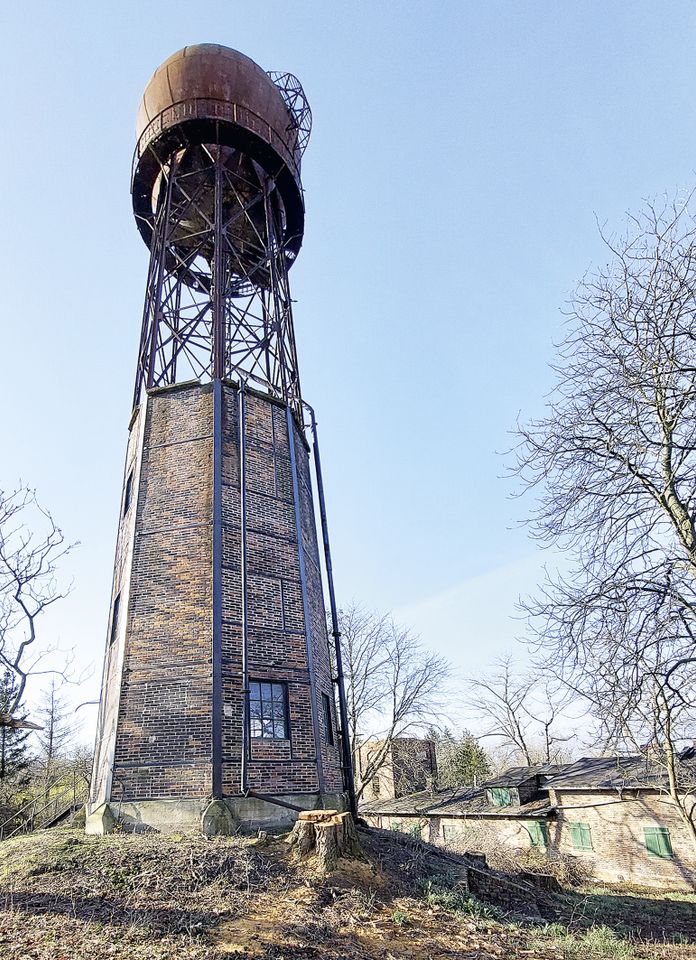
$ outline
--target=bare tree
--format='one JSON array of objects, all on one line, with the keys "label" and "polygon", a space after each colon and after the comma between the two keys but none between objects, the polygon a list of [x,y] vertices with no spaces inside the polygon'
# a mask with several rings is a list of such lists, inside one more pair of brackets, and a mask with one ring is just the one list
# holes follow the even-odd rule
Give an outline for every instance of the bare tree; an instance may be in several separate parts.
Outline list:
[{"label": "bare tree", "polygon": [[601,233],[611,256],[610,264],[582,280],[569,307],[569,326],[555,365],[557,383],[545,417],[521,427],[516,468],[526,487],[538,491],[538,505],[531,519],[531,533],[543,543],[565,550],[572,563],[566,574],[549,576],[538,598],[526,604],[545,667],[591,703],[607,736],[630,743],[651,730],[653,756],[659,753],[670,783],[670,794],[696,841],[676,746],[694,719],[694,702],[689,690],[696,658],[696,250],[696,228],[691,195],[682,200],[647,205],[643,213],[629,217],[627,233],[620,238]]},{"label": "bare tree", "polygon": [[556,762],[564,757],[565,745],[569,737],[560,731],[559,723],[570,698],[546,679],[517,671],[511,656],[505,656],[496,660],[491,672],[470,679],[467,684],[470,691],[469,704],[478,714],[484,725],[481,736],[494,738],[511,759],[520,760],[526,765]]},{"label": "bare tree", "polygon": [[[354,604],[339,612],[343,654],[350,741],[356,778],[356,794],[360,797],[369,781],[373,779],[388,759],[392,742],[396,739],[421,734],[440,717],[446,700],[445,685],[451,668],[443,657],[424,649],[420,639],[407,629],[396,624],[391,617],[375,614]],[[361,751],[360,747],[369,737],[376,742],[371,751]]]},{"label": "bare tree", "polygon": [[0,666],[9,669],[17,679],[12,698],[4,711],[10,718],[23,699],[28,675],[41,673],[37,667],[51,646],[39,644],[38,628],[41,615],[67,593],[59,588],[56,576],[57,562],[75,546],[68,544],[49,512],[40,506],[33,491],[23,487],[9,494],[0,491]]},{"label": "bare tree", "polygon": [[[598,742],[605,750],[642,753],[645,757],[645,774],[671,798],[696,845],[696,758],[693,749],[682,751],[679,742],[693,741],[696,729],[693,691],[696,687],[696,665],[692,656],[682,656],[684,646],[681,626],[673,621],[673,613],[667,596],[659,603],[653,595],[651,605],[646,601],[636,610],[619,610],[613,618],[604,612],[605,631],[601,642],[584,643],[571,663],[561,663],[565,683],[590,704],[597,723]],[[596,653],[591,659],[587,659],[590,648]]]}]

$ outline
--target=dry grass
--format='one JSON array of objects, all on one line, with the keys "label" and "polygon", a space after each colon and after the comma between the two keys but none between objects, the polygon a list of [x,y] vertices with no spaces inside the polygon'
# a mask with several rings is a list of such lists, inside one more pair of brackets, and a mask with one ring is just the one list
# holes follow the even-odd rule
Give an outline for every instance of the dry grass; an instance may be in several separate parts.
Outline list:
[{"label": "dry grass", "polygon": [[[517,957],[559,960],[566,958],[696,958],[693,944],[645,943],[635,931],[623,934],[616,919],[577,922],[577,917],[529,926],[470,896],[457,881],[457,864],[420,844],[397,843],[377,834],[365,835],[367,862],[350,862],[326,879],[292,862],[283,840],[217,839],[147,835],[88,838],[76,831],[57,830],[9,841],[0,846],[0,956],[5,960],[58,960],[77,958],[127,960],[220,960],[232,957],[255,957],[264,960],[462,960]],[[694,904],[684,899],[679,909],[694,912]],[[608,897],[610,893],[586,891],[586,897]],[[559,913],[568,905],[558,897]]]}]

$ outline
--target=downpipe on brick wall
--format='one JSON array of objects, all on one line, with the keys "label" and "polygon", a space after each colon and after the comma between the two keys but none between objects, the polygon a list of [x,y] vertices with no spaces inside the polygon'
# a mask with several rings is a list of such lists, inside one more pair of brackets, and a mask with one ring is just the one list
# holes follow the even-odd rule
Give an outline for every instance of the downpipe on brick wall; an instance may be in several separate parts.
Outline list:
[{"label": "downpipe on brick wall", "polygon": [[325,785],[320,730],[318,693],[314,668],[314,658],[311,616],[307,587],[307,574],[303,538],[300,497],[299,474],[296,455],[295,440],[294,415],[290,405],[286,405],[286,416],[291,468],[296,532],[305,633],[307,664],[310,686],[310,699],[319,791],[322,797],[325,793]]},{"label": "downpipe on brick wall", "polygon": [[213,382],[213,495],[212,518],[212,791],[214,799],[221,799],[223,795],[222,772],[222,576],[222,438],[223,432],[222,417],[223,405],[221,380],[217,377]]},{"label": "downpipe on brick wall", "polygon": [[348,794],[350,810],[354,819],[358,816],[350,739],[341,646],[341,639],[334,585],[331,554],[320,455],[316,419],[313,407],[305,401],[301,402],[310,414],[313,443],[313,454],[315,467],[327,580],[328,585],[333,637],[336,657],[336,681],[339,697],[339,708],[341,727],[342,764],[344,776],[344,787]]},{"label": "downpipe on brick wall", "polygon": [[249,737],[250,728],[249,715],[248,648],[248,602],[247,579],[247,535],[246,512],[246,440],[245,436],[246,384],[245,379],[240,379],[238,394],[238,416],[240,479],[240,564],[242,604],[241,614],[242,638],[242,683],[243,687],[242,716],[242,750],[240,772],[240,785],[242,795],[246,796],[250,794],[248,783]]}]

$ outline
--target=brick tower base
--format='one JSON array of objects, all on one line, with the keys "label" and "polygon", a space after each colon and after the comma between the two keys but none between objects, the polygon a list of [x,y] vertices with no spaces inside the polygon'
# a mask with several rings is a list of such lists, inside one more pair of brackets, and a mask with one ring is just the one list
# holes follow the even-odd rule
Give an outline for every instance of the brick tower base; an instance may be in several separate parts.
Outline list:
[{"label": "brick tower base", "polygon": [[232,383],[219,381],[208,384],[183,384],[151,392],[133,415],[125,472],[91,796],[86,831],[100,834],[120,823],[125,829],[224,832],[243,828],[285,826],[295,818],[291,809],[249,795],[249,791],[307,809],[345,807],[339,744],[312,493],[308,450],[301,426],[285,404]]}]

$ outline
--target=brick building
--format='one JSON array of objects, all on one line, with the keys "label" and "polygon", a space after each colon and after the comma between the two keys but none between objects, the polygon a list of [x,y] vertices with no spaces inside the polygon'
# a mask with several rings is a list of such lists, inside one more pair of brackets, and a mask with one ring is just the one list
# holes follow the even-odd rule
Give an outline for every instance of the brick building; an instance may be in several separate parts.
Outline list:
[{"label": "brick building", "polygon": [[[360,812],[372,825],[411,832],[431,842],[461,850],[516,853],[534,848],[552,858],[562,854],[577,858],[594,878],[613,883],[629,883],[668,889],[693,890],[696,883],[696,844],[668,792],[665,770],[643,755],[584,759],[572,764],[513,768],[479,787],[426,791],[403,798],[367,803]],[[684,777],[696,783],[696,758],[691,751],[683,755]],[[694,797],[687,800],[692,818],[696,816]]]},{"label": "brick building", "polygon": [[[437,778],[437,769],[435,745],[432,741],[418,738],[396,738],[388,744],[384,741],[367,741],[359,747],[356,774],[364,785],[362,796],[363,802],[402,797],[426,789],[434,784]],[[373,765],[377,769],[372,773]]]}]

